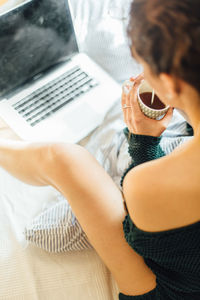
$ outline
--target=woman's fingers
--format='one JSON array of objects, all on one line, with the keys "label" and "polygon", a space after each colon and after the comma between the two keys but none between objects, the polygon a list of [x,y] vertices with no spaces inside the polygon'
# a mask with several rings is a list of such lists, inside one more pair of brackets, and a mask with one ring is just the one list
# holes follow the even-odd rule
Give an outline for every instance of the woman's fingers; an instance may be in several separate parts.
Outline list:
[{"label": "woman's fingers", "polygon": [[134,88],[131,90],[130,95],[130,100],[129,104],[130,102],[131,109],[134,115],[135,119],[140,118],[144,117],[143,116],[143,114],[140,108],[138,101],[137,91],[139,87],[140,83],[140,81],[139,81],[134,84]]},{"label": "woman's fingers", "polygon": [[144,73],[143,73],[139,74],[139,75],[135,77],[131,77],[130,80],[130,81],[134,81],[135,83],[140,82],[144,79]]},{"label": "woman's fingers", "polygon": [[128,127],[131,132],[135,132],[135,118],[140,118],[144,117],[142,113],[138,104],[137,97],[137,90],[141,82],[144,78],[143,74],[139,74],[136,78],[130,78],[130,80],[125,81],[123,85],[123,89],[121,101],[124,116],[124,120]]},{"label": "woman's fingers", "polygon": [[121,100],[122,111],[123,111],[124,122],[127,124],[127,117],[126,112],[127,114],[127,108],[125,108],[127,105],[127,100],[128,94],[124,92],[124,87],[123,90]]},{"label": "woman's fingers", "polygon": [[141,117],[142,113],[138,102],[137,93],[139,86],[144,78],[143,72],[142,74],[141,74],[135,78],[134,85],[131,91],[130,92],[130,104],[132,108],[132,110],[134,113],[135,117]]},{"label": "woman's fingers", "polygon": [[130,131],[132,128],[132,121],[133,115],[131,103],[131,95],[132,89],[129,94],[127,96],[127,107],[125,113],[125,115],[126,123]]}]

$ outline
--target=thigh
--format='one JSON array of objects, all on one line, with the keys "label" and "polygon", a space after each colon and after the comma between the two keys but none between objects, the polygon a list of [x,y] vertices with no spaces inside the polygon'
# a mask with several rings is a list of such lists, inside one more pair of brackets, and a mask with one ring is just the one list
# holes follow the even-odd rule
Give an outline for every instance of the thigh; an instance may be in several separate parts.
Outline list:
[{"label": "thigh", "polygon": [[52,184],[67,198],[76,216],[87,235],[91,243],[112,273],[116,280],[121,291],[127,294],[137,295],[147,292],[155,287],[155,276],[146,265],[142,257],[135,253],[125,240],[124,236],[122,223],[125,216],[125,212],[123,204],[123,200],[121,192],[111,178],[88,151],[79,146],[73,145],[65,145],[58,149],[58,160],[54,172]]}]

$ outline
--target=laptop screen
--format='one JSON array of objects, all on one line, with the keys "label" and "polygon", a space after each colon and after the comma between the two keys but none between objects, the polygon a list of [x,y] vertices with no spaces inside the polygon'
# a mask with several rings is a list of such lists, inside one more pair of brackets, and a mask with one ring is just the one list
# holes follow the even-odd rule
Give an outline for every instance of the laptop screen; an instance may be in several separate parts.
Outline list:
[{"label": "laptop screen", "polygon": [[45,71],[70,57],[74,53],[78,52],[78,49],[69,8],[67,0],[31,0],[0,16],[0,98],[4,97],[14,89],[20,87],[21,85],[40,73]]}]

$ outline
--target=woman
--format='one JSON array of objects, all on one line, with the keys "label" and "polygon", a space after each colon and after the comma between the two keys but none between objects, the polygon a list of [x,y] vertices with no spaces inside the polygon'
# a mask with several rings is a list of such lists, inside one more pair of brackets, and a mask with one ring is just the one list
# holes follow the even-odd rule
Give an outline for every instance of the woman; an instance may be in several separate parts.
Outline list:
[{"label": "woman", "polygon": [[188,116],[194,131],[194,138],[174,151],[170,155],[160,158],[164,154],[159,146],[161,134],[169,123],[172,113],[172,107],[161,121],[150,120],[142,114],[137,103],[136,90],[142,78],[137,78],[129,95],[122,93],[122,104],[125,121],[128,127],[125,131],[129,144],[129,152],[134,162],[122,180],[123,192],[128,212],[124,209],[122,194],[108,175],[88,152],[78,145],[64,144],[32,144],[24,142],[0,141],[0,165],[21,180],[34,185],[51,185],[60,191],[68,200],[74,212],[92,244],[112,273],[120,289],[119,299],[200,299],[200,261],[199,257],[200,247],[200,189],[199,185],[200,173],[199,165],[200,161],[200,87],[199,83],[200,53],[200,19],[199,12],[200,5],[197,0],[136,0],[132,3],[128,30],[132,53],[143,66],[145,77],[165,104],[183,110]]}]

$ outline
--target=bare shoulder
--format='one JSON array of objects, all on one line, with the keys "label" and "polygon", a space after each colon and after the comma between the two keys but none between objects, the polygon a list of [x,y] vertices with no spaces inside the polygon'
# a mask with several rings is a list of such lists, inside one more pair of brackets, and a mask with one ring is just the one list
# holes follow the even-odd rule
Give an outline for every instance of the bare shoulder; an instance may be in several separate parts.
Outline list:
[{"label": "bare shoulder", "polygon": [[[123,187],[124,191],[124,195],[127,205],[129,213],[136,226],[145,231],[151,231],[153,232],[171,229],[191,224],[200,219],[200,193],[199,181],[198,179],[200,174],[196,174],[192,168],[190,163],[183,159],[181,155],[178,154],[163,158],[143,164],[131,170],[125,178]],[[193,181],[191,181],[191,176],[193,172]]]}]

